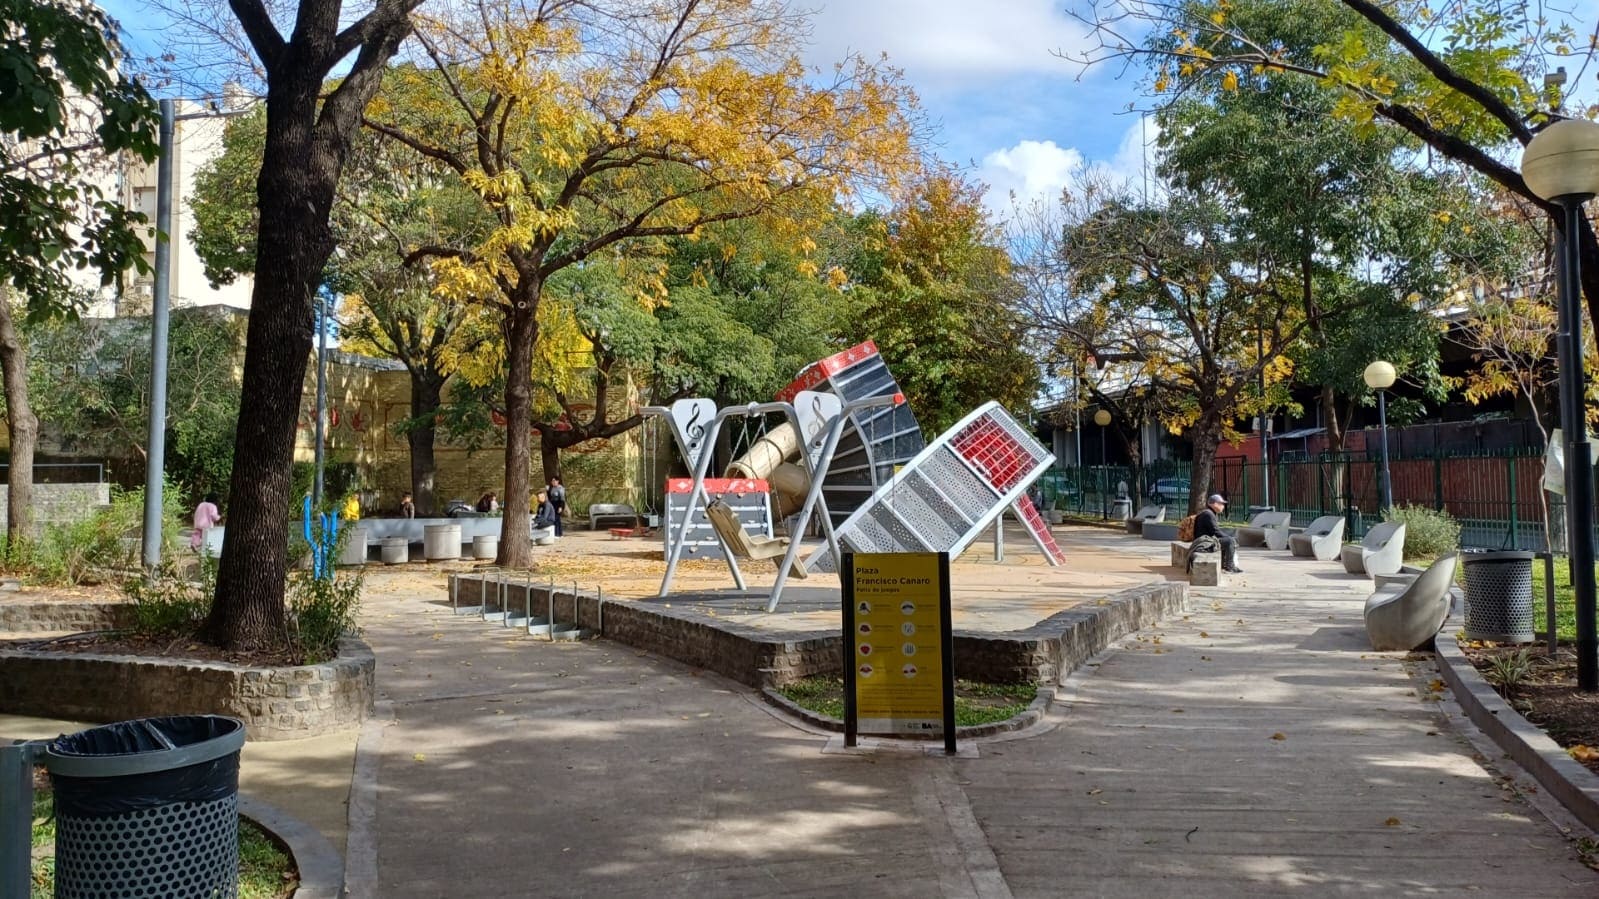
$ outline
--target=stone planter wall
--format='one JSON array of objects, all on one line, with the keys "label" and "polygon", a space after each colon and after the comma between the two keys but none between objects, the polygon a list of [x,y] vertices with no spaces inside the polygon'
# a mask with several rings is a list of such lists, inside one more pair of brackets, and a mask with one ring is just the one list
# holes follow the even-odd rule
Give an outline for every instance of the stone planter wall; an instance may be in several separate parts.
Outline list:
[{"label": "stone planter wall", "polygon": [[[556,622],[576,622],[610,639],[715,672],[754,687],[780,686],[812,675],[840,673],[842,636],[834,631],[774,632],[701,615],[680,604],[672,608],[663,603],[606,600],[602,609],[595,592],[556,588],[554,606]],[[957,630],[953,636],[956,671],[961,678],[1000,683],[1047,683],[1061,678],[1114,640],[1184,611],[1186,585],[1176,581],[1131,588],[1108,596],[1103,603],[1066,609],[1025,630],[988,634]],[[458,605],[479,605],[486,587],[479,576],[450,576]],[[506,604],[515,611],[526,608],[526,583],[507,583]],[[543,617],[549,602],[549,586],[532,584],[532,614]],[[499,601],[496,584],[487,584],[491,606]]]},{"label": "stone planter wall", "polygon": [[0,603],[0,632],[75,632],[116,629],[130,626],[133,616],[133,605],[129,603],[95,602],[63,602],[55,601],[13,602]]},{"label": "stone planter wall", "polygon": [[369,647],[357,638],[341,640],[339,658],[326,664],[283,668],[249,668],[222,663],[32,650],[13,646],[0,649],[0,712],[101,722],[174,714],[211,713],[235,716],[245,721],[249,740],[296,739],[356,727],[370,715],[374,698],[375,659]]}]

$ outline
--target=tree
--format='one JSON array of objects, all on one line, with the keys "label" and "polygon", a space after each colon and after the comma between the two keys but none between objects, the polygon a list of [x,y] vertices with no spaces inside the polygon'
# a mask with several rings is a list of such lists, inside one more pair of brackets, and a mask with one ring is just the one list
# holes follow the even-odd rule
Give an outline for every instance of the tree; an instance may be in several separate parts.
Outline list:
[{"label": "tree", "polygon": [[[266,80],[266,133],[255,193],[259,212],[252,295],[230,495],[228,535],[218,572],[215,601],[202,631],[206,639],[232,649],[250,649],[279,644],[286,638],[284,601],[293,451],[306,364],[312,347],[314,298],[335,245],[329,217],[352,137],[390,59],[410,29],[410,13],[422,0],[378,0],[364,16],[346,17],[340,0],[299,0],[287,38],[278,28],[264,0],[229,0]],[[354,56],[337,84],[328,85],[330,75]]]},{"label": "tree", "polygon": [[[1371,400],[1360,373],[1371,360],[1386,359],[1435,398],[1442,399],[1445,387],[1437,365],[1438,329],[1432,314],[1450,285],[1445,257],[1452,201],[1435,176],[1407,164],[1409,142],[1396,131],[1360,128],[1333,115],[1339,92],[1316,81],[1267,79],[1245,91],[1216,80],[1198,81],[1160,112],[1161,172],[1190,190],[1214,194],[1247,214],[1242,224],[1291,270],[1306,337],[1292,351],[1297,382],[1317,388],[1328,449],[1337,459],[1356,402]],[[1290,6],[1260,11],[1256,32],[1269,34],[1275,45],[1289,46],[1310,26],[1332,27],[1310,10]],[[1335,491],[1341,493],[1342,464],[1334,464]]]},{"label": "tree", "polygon": [[28,399],[26,346],[13,319],[12,290],[19,296],[30,320],[74,313],[68,271],[93,267],[107,286],[129,266],[143,266],[144,247],[137,230],[144,218],[105,196],[101,166],[120,152],[150,162],[158,154],[157,107],[142,86],[118,69],[123,56],[113,21],[92,4],[75,0],[0,0],[5,39],[0,42],[0,377],[4,383],[10,451],[6,532],[8,543],[29,538],[33,463],[39,423]]},{"label": "tree", "polygon": [[855,335],[873,338],[925,430],[939,434],[986,400],[997,400],[1015,410],[1026,410],[1038,386],[1038,365],[1024,349],[1017,308],[1021,292],[998,227],[989,221],[981,201],[982,189],[950,171],[935,171],[911,187],[907,198],[884,218],[865,213],[867,232],[878,232],[870,260],[858,260],[850,273],[854,310],[850,325]]},{"label": "tree", "polygon": [[[146,459],[151,365],[149,330],[145,319],[76,319],[33,322],[23,328],[31,352],[29,386],[37,413],[60,433],[67,444],[120,458]],[[229,480],[234,428],[240,406],[234,370],[243,346],[243,324],[202,310],[176,310],[172,317],[169,347],[166,462],[169,475],[195,497],[221,488]]]},{"label": "tree", "polygon": [[[1294,314],[1295,298],[1269,245],[1239,226],[1239,219],[1214,197],[1199,196],[1174,187],[1158,201],[1147,203],[1112,187],[1090,184],[1082,194],[1071,198],[1060,248],[1070,290],[1040,308],[1039,328],[1080,355],[1116,364],[1125,382],[1163,393],[1163,423],[1172,430],[1190,432],[1194,444],[1190,511],[1195,511],[1208,490],[1216,451],[1223,439],[1234,437],[1233,420],[1272,403],[1281,404],[1291,365],[1283,355],[1304,330],[1304,319]],[[1261,397],[1254,389],[1263,377],[1276,393]]]},{"label": "tree", "polygon": [[[487,305],[500,318],[505,347],[506,520],[523,522],[528,514],[535,355],[541,338],[545,286],[553,276],[623,243],[693,235],[712,224],[792,209],[785,201],[808,192],[842,190],[853,180],[891,175],[913,158],[907,112],[910,97],[891,73],[856,58],[826,75],[811,76],[788,50],[803,36],[804,18],[765,0],[661,0],[641,10],[627,4],[545,2],[532,9],[502,0],[479,0],[458,16],[428,20],[417,32],[418,54],[432,66],[399,65],[390,75],[388,89],[415,101],[379,103],[365,123],[452,174],[477,196],[497,226],[485,239],[467,244],[418,246],[411,259],[429,261],[445,299]],[[529,559],[529,531],[508,526],[499,545],[499,564],[523,567]]]},{"label": "tree", "polygon": [[[403,264],[409,247],[486,230],[478,209],[457,185],[444,184],[412,155],[363,131],[356,134],[330,217],[339,251],[326,267],[328,288],[346,298],[339,327],[343,347],[349,351],[393,359],[405,366],[410,379],[410,416],[397,426],[409,444],[412,495],[419,514],[431,514],[435,508],[435,433],[444,385],[454,371],[454,360],[479,352],[486,335],[464,326],[476,312],[471,306],[434,299],[426,271]],[[249,188],[260,165],[266,122],[260,112],[230,120],[223,134],[223,152],[197,172],[192,204],[195,225],[189,234],[213,284],[230,283],[240,275],[253,273],[258,220]]]},{"label": "tree", "polygon": [[[1435,156],[1485,178],[1544,212],[1558,230],[1564,223],[1557,206],[1533,195],[1520,175],[1513,151],[1531,140],[1540,124],[1558,112],[1565,97],[1561,85],[1536,83],[1539,76],[1569,64],[1584,72],[1599,43],[1551,10],[1525,2],[1497,3],[1475,0],[1439,7],[1417,0],[1394,3],[1342,0],[1343,10],[1330,16],[1326,5],[1307,0],[1113,0],[1078,13],[1097,37],[1097,44],[1076,58],[1088,64],[1137,59],[1147,62],[1156,95],[1180,96],[1198,82],[1214,82],[1226,89],[1256,89],[1273,80],[1307,78],[1334,88],[1340,96],[1332,114],[1368,129],[1384,123],[1417,139]],[[1592,322],[1599,323],[1599,244],[1586,212],[1580,221],[1582,288]]]}]

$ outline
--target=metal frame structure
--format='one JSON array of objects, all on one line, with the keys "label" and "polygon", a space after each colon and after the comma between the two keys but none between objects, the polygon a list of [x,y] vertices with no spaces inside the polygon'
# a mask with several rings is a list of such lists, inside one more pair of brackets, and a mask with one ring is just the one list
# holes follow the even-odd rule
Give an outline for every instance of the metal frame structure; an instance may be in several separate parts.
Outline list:
[{"label": "metal frame structure", "polygon": [[[1059,566],[1065,559],[1024,491],[1055,459],[995,402],[990,402],[979,407],[919,452],[838,528],[838,540],[856,552],[945,551],[954,560],[990,526],[997,523],[1008,506],[1014,510],[1051,566]],[[834,570],[841,555],[835,542],[808,558],[807,570]],[[996,538],[996,554],[1002,551]]]},{"label": "metal frame structure", "polygon": [[[799,551],[801,540],[816,508],[821,510],[820,520],[829,551],[838,553],[839,545],[823,493],[823,483],[846,424],[855,412],[878,407],[898,405],[904,402],[903,394],[873,396],[845,402],[833,394],[801,390],[794,395],[794,402],[779,401],[727,407],[717,411],[708,424],[693,432],[689,428],[698,424],[697,417],[685,416],[686,428],[670,407],[643,407],[642,414],[664,418],[685,459],[693,464],[693,481],[675,540],[668,541],[667,567],[658,596],[669,596],[693,514],[712,501],[704,487],[718,433],[726,420],[781,412],[801,436],[801,462],[810,478],[810,487],[792,526],[789,546],[779,565],[777,577],[768,597],[767,611],[775,611]],[[749,590],[732,550],[718,532],[716,536],[738,591]],[[702,410],[706,400],[693,399],[681,401]]]}]

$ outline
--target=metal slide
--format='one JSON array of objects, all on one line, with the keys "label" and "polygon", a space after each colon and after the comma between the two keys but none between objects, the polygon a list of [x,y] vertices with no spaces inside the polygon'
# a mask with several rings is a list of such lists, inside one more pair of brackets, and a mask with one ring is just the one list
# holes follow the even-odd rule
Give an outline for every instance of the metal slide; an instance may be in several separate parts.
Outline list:
[{"label": "metal slide", "polygon": [[[836,529],[841,547],[857,552],[949,552],[953,560],[1000,517],[1008,505],[1013,509],[1051,565],[1060,565],[1065,559],[1043,519],[1025,495],[1026,487],[1051,465],[1055,458],[996,402],[989,402],[974,411],[919,452],[880,487]],[[831,547],[824,546],[807,558],[807,570],[836,571]]]}]

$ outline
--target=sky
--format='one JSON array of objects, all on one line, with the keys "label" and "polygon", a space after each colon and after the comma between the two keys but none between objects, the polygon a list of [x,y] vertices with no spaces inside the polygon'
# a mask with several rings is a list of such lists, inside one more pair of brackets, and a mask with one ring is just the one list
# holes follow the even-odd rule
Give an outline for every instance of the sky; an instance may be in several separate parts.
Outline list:
[{"label": "sky", "polygon": [[1147,134],[1139,115],[1125,110],[1139,96],[1138,73],[1107,64],[1086,69],[1066,58],[1086,46],[1086,29],[1068,15],[1062,0],[826,0],[815,9],[813,43],[805,51],[806,62],[825,67],[852,52],[873,58],[882,53],[906,75],[936,128],[935,148],[939,155],[989,186],[987,205],[998,216],[1009,212],[1012,194],[1022,201],[1056,195],[1085,164],[1103,165],[1122,178],[1140,177]]},{"label": "sky", "polygon": [[[1000,218],[1011,209],[1013,195],[1024,202],[1036,197],[1054,197],[1086,163],[1104,165],[1119,177],[1140,177],[1145,134],[1139,115],[1125,111],[1138,92],[1136,70],[1116,79],[1119,69],[1108,65],[1087,70],[1057,55],[1082,49],[1086,30],[1066,14],[1064,0],[812,0],[806,7],[814,10],[812,42],[800,50],[806,62],[824,70],[854,52],[873,59],[884,53],[917,92],[933,129],[933,152],[988,186],[987,205]],[[130,48],[140,54],[161,52],[165,16],[138,0],[102,0],[102,5],[127,29]]]}]

